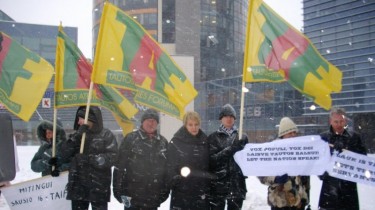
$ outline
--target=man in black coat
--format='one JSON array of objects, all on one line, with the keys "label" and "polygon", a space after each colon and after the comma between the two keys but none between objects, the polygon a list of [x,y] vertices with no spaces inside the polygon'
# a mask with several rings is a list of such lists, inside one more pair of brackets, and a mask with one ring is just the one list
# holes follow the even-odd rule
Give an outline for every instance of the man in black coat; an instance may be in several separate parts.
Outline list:
[{"label": "man in black coat", "polygon": [[129,210],[155,210],[169,197],[169,190],[167,187],[167,148],[168,142],[163,136],[158,133],[157,128],[159,121],[159,115],[157,111],[153,109],[147,109],[141,117],[141,128],[126,135],[119,149],[119,157],[114,170],[113,179],[113,190],[115,198],[121,203],[124,203],[124,209]]},{"label": "man in black coat", "polygon": [[[323,182],[320,195],[319,204],[319,208],[322,210],[359,210],[359,204],[356,183],[349,181],[343,180],[329,176],[326,171],[320,178]],[[340,108],[332,108],[330,115],[330,129],[327,131],[321,134],[321,138],[329,143],[331,147],[331,155],[335,149],[338,152],[342,152],[342,150],[348,150],[357,153],[366,155],[366,149],[360,137],[357,133],[346,130],[347,124],[346,112]]]},{"label": "man in black coat", "polygon": [[210,172],[214,174],[216,177],[212,184],[212,192],[211,210],[224,210],[226,202],[229,210],[236,210],[241,208],[247,192],[245,179],[240,168],[235,161],[233,156],[238,151],[242,150],[248,141],[246,136],[238,140],[238,131],[235,125],[236,113],[234,109],[229,103],[223,106],[219,116],[221,123],[219,129],[208,136],[208,140],[210,157]]},{"label": "man in black coat", "polygon": [[[93,210],[107,210],[111,193],[110,189],[112,174],[111,168],[117,159],[117,142],[113,133],[109,130],[103,127],[103,123],[101,111],[98,107],[91,106],[88,113],[88,123],[84,125],[84,120],[86,112],[86,107],[82,106],[77,109],[74,125],[75,134],[74,132],[62,147],[62,157],[65,159],[71,159],[71,165],[69,171],[69,175],[67,187],[67,199],[72,201],[72,210],[83,210],[88,208],[90,203]],[[83,152],[80,152],[81,141],[83,133],[85,133]]]}]

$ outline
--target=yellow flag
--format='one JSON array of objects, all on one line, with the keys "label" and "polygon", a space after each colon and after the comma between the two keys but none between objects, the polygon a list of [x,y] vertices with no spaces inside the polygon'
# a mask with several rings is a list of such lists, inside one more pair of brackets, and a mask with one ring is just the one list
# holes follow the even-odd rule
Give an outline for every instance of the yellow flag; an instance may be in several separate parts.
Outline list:
[{"label": "yellow flag", "polygon": [[20,118],[25,121],[29,121],[34,112],[37,108],[49,84],[54,72],[53,66],[40,56],[30,51],[12,39],[4,33],[0,32],[0,102],[11,112]]},{"label": "yellow flag", "polygon": [[[289,24],[278,15],[266,4],[261,0],[252,0],[249,5],[249,9],[244,63],[243,76],[243,82],[249,82],[264,81],[275,82],[277,77],[283,78],[296,89],[305,95],[313,99],[315,103],[327,110],[331,108],[332,102],[330,94],[333,92],[340,92],[342,85],[342,72],[335,66],[323,58],[313,45],[309,39]],[[270,75],[273,74],[275,80],[264,80],[258,72],[265,72]]]}]

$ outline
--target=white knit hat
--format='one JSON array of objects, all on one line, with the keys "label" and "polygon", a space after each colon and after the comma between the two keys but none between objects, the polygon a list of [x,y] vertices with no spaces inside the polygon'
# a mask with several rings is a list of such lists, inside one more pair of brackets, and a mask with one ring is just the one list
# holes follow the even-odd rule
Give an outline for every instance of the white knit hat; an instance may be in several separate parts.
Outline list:
[{"label": "white knit hat", "polygon": [[294,131],[297,132],[298,132],[298,129],[295,123],[288,117],[285,117],[280,120],[278,136],[280,138],[286,134],[287,134]]}]

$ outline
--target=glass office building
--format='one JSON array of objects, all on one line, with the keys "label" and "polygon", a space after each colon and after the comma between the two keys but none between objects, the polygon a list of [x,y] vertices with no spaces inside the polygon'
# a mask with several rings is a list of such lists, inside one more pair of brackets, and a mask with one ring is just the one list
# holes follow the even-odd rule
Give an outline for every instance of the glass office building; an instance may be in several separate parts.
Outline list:
[{"label": "glass office building", "polygon": [[[350,119],[350,126],[355,130],[360,132],[363,136],[369,149],[374,150],[375,136],[375,60],[375,1],[327,0],[303,0],[304,26],[304,32],[314,44],[320,53],[328,60],[339,68],[343,72],[342,89],[340,93],[333,94],[333,105],[343,107],[349,113]],[[315,110],[305,109],[304,115],[313,118],[327,118],[325,110],[319,108]],[[312,103],[305,103],[305,107],[309,107]]]},{"label": "glass office building", "polygon": [[[156,40],[164,44],[173,44],[177,55],[189,55],[194,56],[194,72],[195,88],[200,92],[194,103],[195,110],[202,115],[202,127],[208,134],[217,129],[219,124],[218,117],[221,107],[228,102],[236,109],[239,120],[240,110],[243,57],[247,11],[249,1],[241,0],[225,0],[221,1],[209,0],[184,1],[162,0],[157,1],[147,0],[140,1],[124,0],[112,1],[125,11],[129,12],[149,30]],[[310,39],[321,54],[343,72],[342,91],[332,95],[333,101],[333,106],[339,106],[346,109],[350,118],[350,128],[361,132],[368,145],[373,145],[375,133],[373,118],[375,89],[374,88],[374,29],[375,2],[371,1],[327,0],[303,0],[304,27],[303,31]],[[276,138],[277,126],[281,118],[285,116],[291,117],[298,125],[303,135],[316,134],[328,129],[328,111],[319,107],[312,109],[313,102],[286,83],[249,83],[245,85],[250,91],[245,94],[243,114],[244,118],[243,131],[248,134],[252,142],[263,142],[272,140]],[[96,0],[94,6],[100,10],[103,1]],[[94,23],[98,23],[101,12],[97,12]],[[158,21],[150,21],[151,17]]]}]

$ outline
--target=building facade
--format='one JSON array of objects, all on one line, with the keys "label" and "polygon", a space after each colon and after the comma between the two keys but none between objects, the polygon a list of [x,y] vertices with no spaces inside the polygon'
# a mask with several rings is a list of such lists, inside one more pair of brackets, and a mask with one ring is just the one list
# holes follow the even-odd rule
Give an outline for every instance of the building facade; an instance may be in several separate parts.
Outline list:
[{"label": "building facade", "polygon": [[[228,102],[236,109],[239,120],[240,112],[243,55],[248,4],[248,0],[225,0],[221,1],[209,0],[178,1],[168,0],[145,0],[141,1],[125,0],[118,0],[113,2],[136,19],[162,44],[173,44],[173,53],[183,55],[193,55],[195,60],[194,67],[194,73],[195,87],[199,93],[194,103],[195,110],[202,115],[202,128],[208,133],[216,130],[219,124],[218,117],[221,107]],[[375,2],[371,1],[303,0],[304,32],[324,57],[343,71],[343,87],[341,92],[333,95],[333,106],[339,106],[346,109],[350,118],[350,127],[364,134],[368,146],[374,141],[373,121],[374,101],[374,42],[374,24]],[[243,114],[244,118],[243,131],[248,134],[252,142],[263,142],[273,140],[276,136],[277,126],[281,118],[285,116],[291,117],[298,125],[302,134],[318,134],[328,128],[328,111],[319,107],[313,108],[311,100],[307,98],[286,83],[250,83],[245,86],[250,90],[245,95]],[[97,6],[102,1],[96,0]],[[151,21],[151,17],[159,22]]]},{"label": "building facade", "polygon": [[[17,22],[0,10],[0,30],[25,47],[39,55],[48,61],[51,65],[55,66],[56,42],[58,31],[58,26],[44,25],[23,23]],[[43,97],[48,101],[48,104],[40,103],[36,111],[28,122],[25,122],[16,116],[12,114],[13,127],[16,138],[19,145],[26,144],[39,144],[39,141],[36,136],[36,127],[43,119],[52,121],[53,117],[54,91],[54,77],[53,77],[49,86]],[[68,108],[66,109],[62,109],[58,112],[58,116],[66,128],[72,128],[71,124],[74,119],[76,108]],[[77,42],[78,29],[75,27],[64,27],[64,32],[73,40]],[[5,107],[1,105],[0,108],[0,112],[8,112]]]},{"label": "building facade", "polygon": [[[374,152],[375,134],[374,114],[375,108],[375,6],[375,1],[326,0],[303,0],[304,28],[304,32],[314,44],[320,53],[328,60],[339,68],[343,72],[342,89],[340,93],[333,94],[333,105],[345,108],[350,118],[350,127],[355,130],[361,133],[366,142],[367,147]],[[304,115],[313,118],[328,118],[325,110],[318,108],[314,110],[306,109]],[[304,107],[310,107],[312,103],[306,102]]]}]

